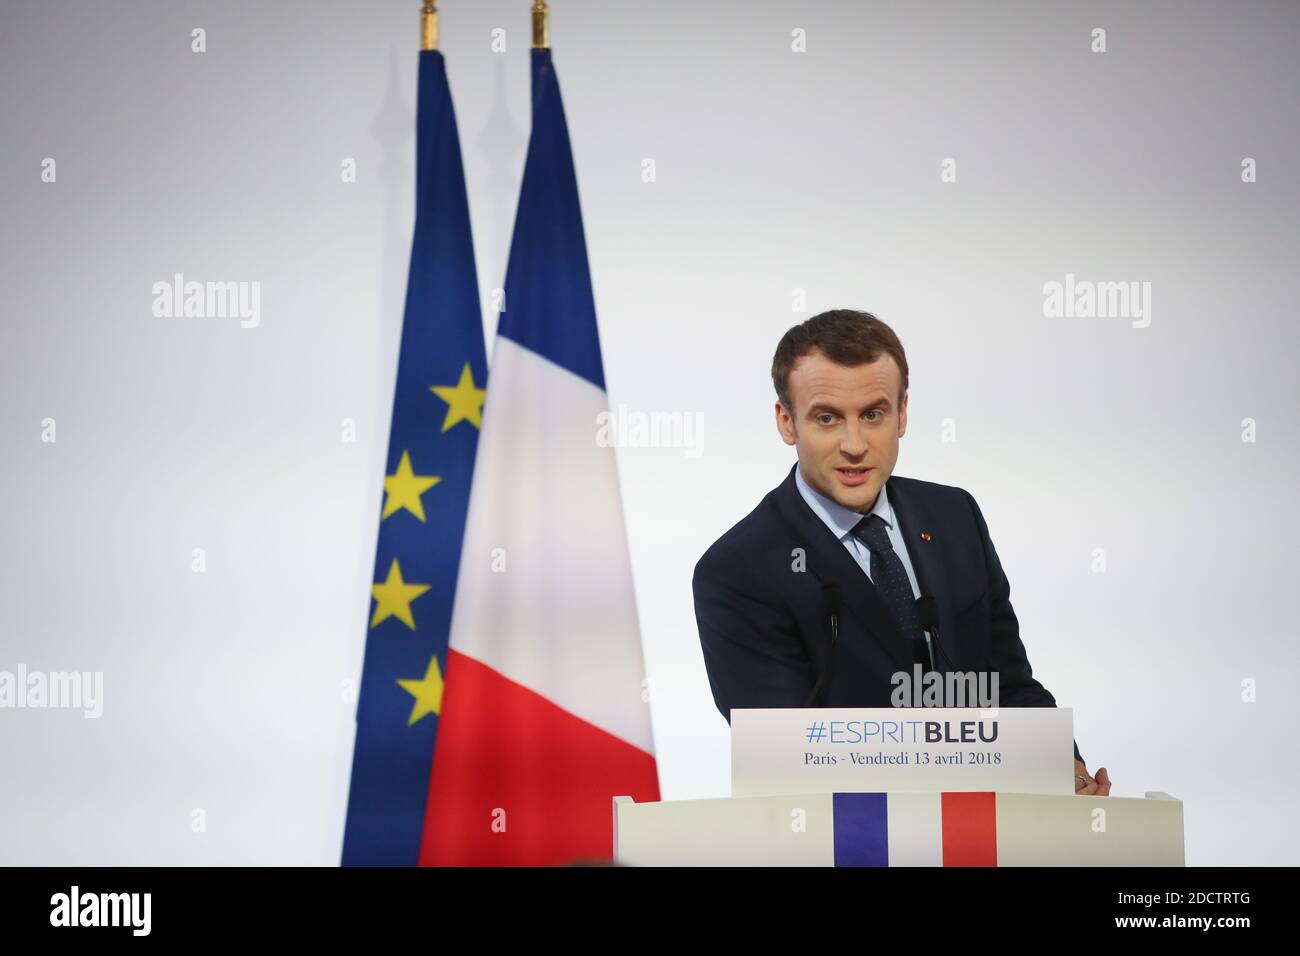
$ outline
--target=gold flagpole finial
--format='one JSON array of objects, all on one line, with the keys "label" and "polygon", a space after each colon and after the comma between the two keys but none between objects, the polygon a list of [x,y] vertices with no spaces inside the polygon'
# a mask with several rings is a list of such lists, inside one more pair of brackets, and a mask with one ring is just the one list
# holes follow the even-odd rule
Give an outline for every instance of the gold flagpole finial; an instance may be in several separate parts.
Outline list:
[{"label": "gold flagpole finial", "polygon": [[438,15],[436,7],[436,0],[424,0],[421,15],[422,51],[432,51],[438,49]]},{"label": "gold flagpole finial", "polygon": [[545,0],[536,0],[532,7],[533,40],[532,45],[534,49],[549,49],[550,45],[549,34],[549,10]]}]

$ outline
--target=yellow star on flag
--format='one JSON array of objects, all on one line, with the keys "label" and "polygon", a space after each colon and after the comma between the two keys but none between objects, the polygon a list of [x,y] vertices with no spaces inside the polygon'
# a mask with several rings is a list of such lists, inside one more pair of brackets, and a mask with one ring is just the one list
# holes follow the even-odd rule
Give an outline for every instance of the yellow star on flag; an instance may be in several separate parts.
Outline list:
[{"label": "yellow star on flag", "polygon": [[441,429],[444,433],[461,420],[467,420],[476,427],[481,427],[481,414],[486,394],[485,389],[475,388],[470,365],[466,361],[457,386],[430,386],[431,391],[450,406]]},{"label": "yellow star on flag", "polygon": [[429,590],[430,585],[420,584],[409,584],[403,580],[398,561],[394,557],[386,581],[372,585],[372,594],[377,603],[371,621],[372,629],[390,616],[397,618],[414,631],[415,626],[410,606],[411,602]]},{"label": "yellow star on flag", "polygon": [[421,499],[421,494],[441,481],[441,477],[417,475],[414,473],[408,452],[404,450],[395,475],[385,476],[384,483],[386,497],[381,520],[385,519],[400,510],[408,510],[422,522],[427,521]]},{"label": "yellow star on flag", "polygon": [[436,653],[431,658],[425,677],[421,680],[407,679],[400,679],[396,682],[415,698],[407,726],[413,726],[419,719],[429,714],[440,714],[444,683]]}]

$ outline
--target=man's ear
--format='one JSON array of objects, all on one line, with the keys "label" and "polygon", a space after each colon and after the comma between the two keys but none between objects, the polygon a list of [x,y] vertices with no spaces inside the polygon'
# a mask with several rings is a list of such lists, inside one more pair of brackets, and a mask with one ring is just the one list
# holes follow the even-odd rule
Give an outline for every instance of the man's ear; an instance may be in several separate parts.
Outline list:
[{"label": "man's ear", "polygon": [[905,433],[907,424],[907,412],[908,394],[904,393],[900,406],[900,412],[899,437],[903,437]]},{"label": "man's ear", "polygon": [[796,439],[794,423],[792,418],[782,402],[778,400],[775,406],[775,412],[777,428],[784,442],[788,445],[796,445]]}]

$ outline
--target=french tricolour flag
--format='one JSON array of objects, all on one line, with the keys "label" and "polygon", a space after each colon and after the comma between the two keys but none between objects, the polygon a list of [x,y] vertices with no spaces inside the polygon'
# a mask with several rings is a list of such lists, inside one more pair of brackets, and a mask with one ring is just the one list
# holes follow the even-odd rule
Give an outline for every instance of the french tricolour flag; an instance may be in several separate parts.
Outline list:
[{"label": "french tricolour flag", "polygon": [[429,789],[420,855],[422,865],[510,864],[548,865],[612,857],[612,796],[629,794],[639,801],[659,800],[648,698],[614,449],[597,445],[597,415],[609,411],[572,154],[550,50],[532,50],[533,124],[482,421],[452,617],[443,706]]},{"label": "french tricolour flag", "polygon": [[990,792],[881,793],[837,793],[833,795],[834,861],[835,866],[998,866],[997,795]]}]

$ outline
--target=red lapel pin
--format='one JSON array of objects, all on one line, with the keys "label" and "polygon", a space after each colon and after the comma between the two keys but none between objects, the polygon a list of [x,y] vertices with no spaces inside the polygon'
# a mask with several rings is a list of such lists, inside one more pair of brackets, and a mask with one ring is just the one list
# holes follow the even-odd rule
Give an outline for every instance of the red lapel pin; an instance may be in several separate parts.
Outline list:
[{"label": "red lapel pin", "polygon": [[927,532],[923,531],[919,534],[922,540],[928,542],[932,540],[932,536]]}]

